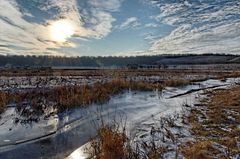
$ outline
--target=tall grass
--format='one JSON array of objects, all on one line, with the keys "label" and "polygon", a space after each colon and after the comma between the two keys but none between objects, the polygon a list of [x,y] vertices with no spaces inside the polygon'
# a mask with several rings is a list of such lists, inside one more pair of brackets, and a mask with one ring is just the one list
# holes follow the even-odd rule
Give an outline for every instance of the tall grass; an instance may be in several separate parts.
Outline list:
[{"label": "tall grass", "polygon": [[98,159],[159,159],[163,158],[164,153],[168,152],[167,151],[167,147],[161,144],[157,144],[154,135],[150,135],[149,141],[144,141],[144,140],[133,142],[134,139],[130,139],[126,133],[125,128],[121,128],[121,129],[117,126],[115,126],[119,124],[117,123],[113,123],[115,124],[107,125],[101,125],[98,129],[96,138],[91,142],[90,147],[87,153],[91,155],[89,156]]},{"label": "tall grass", "polygon": [[[44,113],[43,109],[48,106],[53,105],[58,111],[62,111],[73,107],[80,106],[85,106],[89,105],[93,103],[103,103],[109,100],[111,95],[115,95],[129,89],[143,91],[148,91],[160,88],[159,84],[153,84],[145,82],[137,82],[121,80],[113,80],[104,84],[99,82],[92,85],[72,86],[66,86],[58,87],[50,89],[42,89],[38,90],[36,89],[28,91],[22,92],[9,93],[1,92],[0,95],[0,112],[3,112],[7,104],[13,103],[17,103],[17,111],[26,116],[30,115],[29,113],[37,115]],[[30,105],[31,110],[24,108],[28,108]]]},{"label": "tall grass", "polygon": [[121,132],[117,129],[106,125],[106,126],[99,127],[97,135],[99,137],[91,143],[92,149],[94,150],[92,154],[92,156],[96,156],[97,159],[119,159],[126,158],[127,156],[127,149],[126,144],[128,139],[127,138],[126,134],[123,132]]},{"label": "tall grass", "polygon": [[[66,86],[58,87],[50,89],[33,90],[25,92],[9,93],[0,93],[1,97],[0,102],[1,112],[3,111],[7,104],[12,103],[17,103],[17,111],[26,116],[33,115],[40,115],[44,113],[44,109],[48,106],[52,105],[59,111],[64,111],[64,110],[78,106],[85,106],[89,105],[93,103],[99,103],[101,104],[109,100],[112,95],[115,95],[130,89],[136,91],[151,91],[156,89],[160,90],[166,86],[176,86],[183,85],[189,83],[189,81],[180,81],[176,80],[166,81],[159,83],[155,83],[140,81],[134,81],[120,80],[116,79],[109,82],[103,83],[97,82],[92,85],[70,86]],[[27,109],[30,105],[31,110]]]},{"label": "tall grass", "polygon": [[152,84],[144,82],[133,82],[121,80],[115,80],[105,83],[96,83],[90,86],[85,85],[85,86],[63,87],[61,87],[54,89],[55,95],[53,100],[56,102],[56,105],[60,111],[69,108],[77,106],[85,106],[94,103],[101,103],[101,104],[109,100],[112,95],[115,95],[129,89],[143,91],[149,91],[160,88],[158,87],[160,86],[156,84]]}]

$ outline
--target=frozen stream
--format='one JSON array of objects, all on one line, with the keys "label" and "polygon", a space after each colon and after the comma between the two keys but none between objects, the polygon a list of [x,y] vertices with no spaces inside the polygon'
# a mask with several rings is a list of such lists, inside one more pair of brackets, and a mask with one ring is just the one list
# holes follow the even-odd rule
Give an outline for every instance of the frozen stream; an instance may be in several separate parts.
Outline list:
[{"label": "frozen stream", "polygon": [[7,111],[1,115],[0,124],[0,158],[8,159],[35,158],[64,158],[69,155],[75,150],[89,141],[91,137],[94,137],[96,130],[94,123],[99,121],[99,115],[100,113],[105,120],[112,120],[117,115],[122,114],[127,120],[127,127],[128,131],[134,131],[137,126],[147,123],[151,123],[153,118],[155,118],[181,111],[183,104],[193,105],[197,101],[200,91],[207,88],[226,87],[240,81],[239,79],[228,79],[225,83],[217,80],[209,80],[182,87],[174,88],[167,88],[161,92],[131,92],[131,91],[112,97],[109,102],[100,106],[98,105],[93,105],[86,107],[73,109],[67,112],[49,117],[48,119],[42,119],[37,123],[26,124],[14,123],[14,120],[17,115],[13,107],[7,109]]}]

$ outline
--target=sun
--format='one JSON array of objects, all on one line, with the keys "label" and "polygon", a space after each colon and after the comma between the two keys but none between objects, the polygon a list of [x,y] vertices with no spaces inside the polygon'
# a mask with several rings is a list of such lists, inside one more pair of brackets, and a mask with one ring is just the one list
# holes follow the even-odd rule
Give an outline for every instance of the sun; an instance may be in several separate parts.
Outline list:
[{"label": "sun", "polygon": [[60,20],[53,22],[50,26],[50,32],[52,40],[58,42],[64,42],[74,34],[74,28],[72,24],[69,21],[65,20]]}]

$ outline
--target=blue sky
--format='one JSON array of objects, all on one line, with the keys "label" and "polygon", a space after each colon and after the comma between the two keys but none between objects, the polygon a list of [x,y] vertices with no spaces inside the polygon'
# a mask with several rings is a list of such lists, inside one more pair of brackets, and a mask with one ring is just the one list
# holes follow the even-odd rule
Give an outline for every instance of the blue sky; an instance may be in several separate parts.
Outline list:
[{"label": "blue sky", "polygon": [[89,56],[142,55],[165,54],[181,54],[194,53],[198,54],[207,53],[219,53],[236,54],[240,53],[240,1],[236,0],[67,0],[0,0],[0,54],[7,55],[54,55],[77,56]]}]

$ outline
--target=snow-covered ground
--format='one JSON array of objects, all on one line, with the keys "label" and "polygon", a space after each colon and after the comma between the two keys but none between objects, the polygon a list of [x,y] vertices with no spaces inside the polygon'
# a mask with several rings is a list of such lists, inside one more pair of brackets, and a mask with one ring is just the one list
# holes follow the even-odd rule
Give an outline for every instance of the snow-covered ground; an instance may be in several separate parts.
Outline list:
[{"label": "snow-covered ground", "polygon": [[164,75],[158,76],[160,75],[146,76],[141,75],[135,76],[118,77],[110,76],[22,76],[11,77],[1,76],[0,79],[0,90],[12,90],[42,88],[50,88],[60,86],[82,85],[91,84],[97,82],[107,82],[116,78],[119,79],[123,79],[137,81],[141,81],[156,82],[164,80],[186,80],[203,79],[212,77],[214,76],[208,75],[185,75],[187,74],[179,75],[170,74],[168,75]]},{"label": "snow-covered ground", "polygon": [[[95,136],[96,130],[96,124],[99,120],[99,115],[106,121],[110,121],[119,115],[126,119],[128,132],[134,133],[136,137],[141,137],[146,136],[149,132],[156,119],[169,115],[173,115],[182,111],[184,105],[192,105],[198,102],[201,90],[201,89],[212,88],[215,86],[222,87],[226,87],[240,81],[239,79],[228,79],[227,81],[223,82],[216,80],[209,80],[182,87],[173,88],[169,87],[160,92],[128,92],[112,97],[108,103],[101,105],[93,105],[86,107],[77,108],[55,115],[53,115],[48,118],[40,118],[40,121],[31,123],[16,123],[15,120],[18,115],[14,110],[14,108],[8,108],[6,112],[1,115],[0,124],[0,158],[10,159],[19,158],[63,158],[76,150],[70,157],[74,159],[78,156],[78,158],[84,159],[84,157],[76,154],[81,154],[81,150],[77,149],[89,141]],[[186,137],[189,134],[183,130]]]}]

